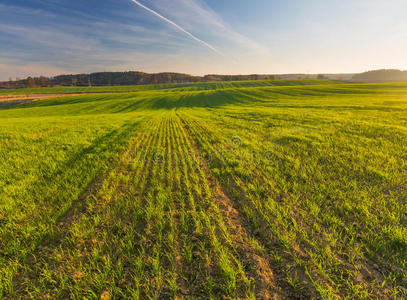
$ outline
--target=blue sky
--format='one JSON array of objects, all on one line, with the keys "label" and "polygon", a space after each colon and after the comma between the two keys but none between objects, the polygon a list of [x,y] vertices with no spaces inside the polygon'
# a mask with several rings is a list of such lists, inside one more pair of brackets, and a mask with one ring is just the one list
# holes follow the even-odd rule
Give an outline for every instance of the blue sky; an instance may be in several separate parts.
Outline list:
[{"label": "blue sky", "polygon": [[407,69],[407,0],[253,0],[138,0],[143,4],[174,22],[195,36],[216,48],[218,54],[173,26],[129,0],[0,0],[0,80],[31,75],[53,75],[64,73],[135,70],[150,72],[171,71],[195,74],[221,73],[226,74],[270,73],[289,73],[358,72],[370,69],[385,68]]}]

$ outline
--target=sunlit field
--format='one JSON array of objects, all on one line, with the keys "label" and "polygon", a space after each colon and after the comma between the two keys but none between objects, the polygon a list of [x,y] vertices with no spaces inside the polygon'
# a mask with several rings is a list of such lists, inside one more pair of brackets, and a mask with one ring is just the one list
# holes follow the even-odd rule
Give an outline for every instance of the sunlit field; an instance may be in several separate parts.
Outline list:
[{"label": "sunlit field", "polygon": [[194,298],[231,299],[339,299],[407,299],[407,84],[354,84],[320,80],[276,81],[229,82],[143,86],[103,87],[67,87],[2,91],[1,94],[68,94],[61,97],[36,101],[0,110],[0,298],[13,299],[25,298],[154,299]]}]

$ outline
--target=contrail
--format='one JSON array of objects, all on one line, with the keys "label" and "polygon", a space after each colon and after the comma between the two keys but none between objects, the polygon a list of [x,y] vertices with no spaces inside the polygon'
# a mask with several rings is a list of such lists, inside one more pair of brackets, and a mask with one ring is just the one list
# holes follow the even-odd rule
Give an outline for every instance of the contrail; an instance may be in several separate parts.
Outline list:
[{"label": "contrail", "polygon": [[218,54],[222,55],[221,54],[217,49],[208,43],[198,38],[174,22],[163,16],[157,12],[144,5],[138,1],[136,0],[130,0],[139,6],[150,12],[156,16],[162,19],[175,27],[179,30],[186,34],[194,40],[198,42],[212,50]]}]

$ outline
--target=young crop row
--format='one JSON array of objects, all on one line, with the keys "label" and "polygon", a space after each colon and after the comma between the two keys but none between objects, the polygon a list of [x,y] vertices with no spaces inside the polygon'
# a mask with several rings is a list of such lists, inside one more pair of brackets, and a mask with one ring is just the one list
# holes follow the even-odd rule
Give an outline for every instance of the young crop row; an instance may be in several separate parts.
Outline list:
[{"label": "young crop row", "polygon": [[[23,122],[16,120],[9,121],[6,125],[2,123],[0,158],[3,167],[0,171],[3,185],[0,189],[0,296],[12,293],[14,280],[21,269],[25,267],[24,261],[30,258],[33,251],[41,245],[53,240],[58,234],[59,225],[58,221],[75,208],[84,189],[91,186],[98,174],[107,170],[112,159],[125,148],[135,129],[146,119],[142,116],[134,115],[131,120],[116,118],[78,118],[33,120],[27,119]],[[107,127],[106,120],[111,122]]]},{"label": "young crop row", "polygon": [[[280,281],[291,287],[295,293],[311,297],[331,298],[336,296],[367,297],[378,295],[385,297],[400,297],[406,293],[406,244],[403,214],[406,210],[402,192],[379,196],[375,187],[383,188],[365,174],[350,182],[351,174],[358,170],[346,170],[350,161],[358,159],[358,164],[385,164],[394,177],[397,173],[398,164],[380,161],[380,155],[371,155],[369,161],[363,162],[365,153],[359,154],[361,148],[351,154],[341,149],[341,156],[335,155],[344,144],[343,137],[336,136],[337,142],[331,140],[321,148],[314,147],[303,138],[310,132],[296,130],[285,136],[276,136],[273,144],[263,140],[269,133],[264,128],[264,122],[248,122],[241,118],[230,118],[230,112],[212,112],[205,117],[201,110],[195,117],[185,113],[181,116],[202,153],[209,159],[211,171],[221,182],[227,193],[237,204],[250,224],[252,232],[258,235],[268,254],[278,266]],[[345,136],[348,142],[353,142],[351,137]],[[343,177],[342,170],[350,173]],[[290,139],[296,142],[293,148]],[[387,148],[392,153],[390,142]]]},{"label": "young crop row", "polygon": [[211,175],[193,140],[180,119],[174,112],[160,114],[139,128],[128,149],[121,155],[115,165],[99,183],[96,189],[91,189],[83,200],[83,208],[75,210],[64,219],[60,220],[60,233],[48,242],[40,244],[19,270],[13,292],[14,296],[28,296],[36,298],[48,294],[57,297],[97,297],[152,298],[181,296],[208,297],[253,298],[257,295],[270,297],[282,291],[275,282],[268,258],[264,256],[263,246],[246,232],[244,224],[238,212]]},{"label": "young crop row", "polygon": [[[0,241],[0,297],[15,298],[199,298],[356,298],[407,298],[407,207],[406,194],[407,146],[405,85],[317,85],[305,87],[244,87],[246,83],[211,83],[174,87],[174,93],[149,92],[95,95],[44,100],[0,113]],[[204,89],[223,89],[214,92]]]}]

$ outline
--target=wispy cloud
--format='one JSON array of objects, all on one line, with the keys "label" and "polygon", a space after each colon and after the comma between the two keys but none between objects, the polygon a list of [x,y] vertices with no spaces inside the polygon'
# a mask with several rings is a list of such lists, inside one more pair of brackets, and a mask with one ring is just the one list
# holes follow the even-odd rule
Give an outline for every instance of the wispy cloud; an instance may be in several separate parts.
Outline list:
[{"label": "wispy cloud", "polygon": [[133,0],[131,1],[161,19],[173,26],[194,40],[210,49],[215,52],[219,54],[221,53],[215,48],[215,47],[208,43],[200,39],[174,22],[165,17],[157,12],[144,5],[138,1],[137,0]]},{"label": "wispy cloud", "polygon": [[2,32],[13,36],[25,42],[29,42],[33,44],[39,44],[45,47],[52,48],[57,48],[66,50],[87,51],[92,49],[97,42],[94,38],[87,38],[81,37],[71,33],[52,28],[34,28],[25,26],[11,25],[0,25],[0,32]]},{"label": "wispy cloud", "polygon": [[223,18],[209,7],[203,0],[156,0],[151,2],[158,9],[160,9],[187,28],[193,30],[204,31],[206,35],[219,39],[222,41],[232,43],[234,48],[238,47],[246,51],[253,51],[257,53],[265,54],[269,52],[267,48],[260,43],[249,38],[235,30],[223,20]]},{"label": "wispy cloud", "polygon": [[[169,26],[157,22],[143,11],[131,8],[131,0],[107,0],[102,4],[109,6],[94,8],[81,1],[74,5],[55,0],[49,1],[28,0],[36,5],[26,6],[12,3],[0,4],[0,38],[2,45],[0,49],[0,80],[6,79],[10,76],[45,75],[54,75],[58,72],[85,72],[111,70],[142,70],[150,72],[161,71],[172,71],[199,74],[223,71],[222,64],[232,64],[235,59],[230,52],[253,53],[261,53],[267,50],[258,43],[231,29],[221,17],[199,0],[150,0],[143,8],[151,8],[150,12],[164,20]],[[199,48],[198,43],[191,43],[191,38],[214,51],[223,52],[222,56],[211,55]],[[175,27],[184,33],[184,36],[174,29]]]},{"label": "wispy cloud", "polygon": [[0,80],[7,80],[10,78],[15,79],[16,77],[23,78],[30,76],[38,76],[45,75],[52,76],[69,72],[69,70],[55,66],[50,66],[49,62],[41,63],[22,63],[18,60],[8,59],[2,59],[0,62]]}]

